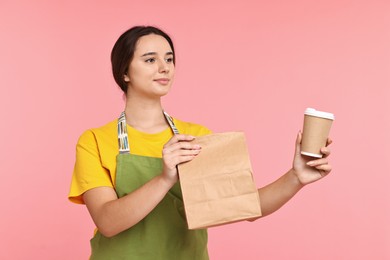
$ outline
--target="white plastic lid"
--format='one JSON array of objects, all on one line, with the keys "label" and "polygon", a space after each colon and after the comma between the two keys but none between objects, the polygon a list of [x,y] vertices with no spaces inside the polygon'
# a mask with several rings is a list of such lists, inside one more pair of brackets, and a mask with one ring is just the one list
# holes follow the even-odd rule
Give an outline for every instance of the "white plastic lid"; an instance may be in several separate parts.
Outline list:
[{"label": "white plastic lid", "polygon": [[311,108],[307,108],[305,111],[305,115],[313,116],[318,117],[324,118],[332,120],[335,120],[335,118],[334,114],[327,112],[319,111],[315,109]]}]

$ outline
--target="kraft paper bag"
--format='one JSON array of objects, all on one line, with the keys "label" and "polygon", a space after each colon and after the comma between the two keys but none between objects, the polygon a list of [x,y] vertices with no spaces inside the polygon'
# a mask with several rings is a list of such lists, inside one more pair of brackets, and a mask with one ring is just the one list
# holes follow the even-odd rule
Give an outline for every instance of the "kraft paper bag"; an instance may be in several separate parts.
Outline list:
[{"label": "kraft paper bag", "polygon": [[261,212],[259,195],[252,176],[252,170],[245,138],[244,133],[240,132],[226,132],[197,137],[193,142],[201,145],[202,149],[199,155],[189,162],[178,165],[179,177],[187,220],[189,229],[197,229],[210,227],[255,218],[261,216]]}]

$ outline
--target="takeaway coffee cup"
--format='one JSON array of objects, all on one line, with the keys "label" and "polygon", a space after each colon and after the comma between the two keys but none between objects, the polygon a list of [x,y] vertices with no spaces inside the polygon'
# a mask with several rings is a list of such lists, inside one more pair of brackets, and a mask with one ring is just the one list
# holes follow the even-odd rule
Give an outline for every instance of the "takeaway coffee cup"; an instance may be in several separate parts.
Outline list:
[{"label": "takeaway coffee cup", "polygon": [[316,110],[312,108],[306,108],[304,115],[304,119],[303,134],[301,146],[301,154],[304,155],[318,158],[322,158],[323,155],[321,154],[320,149],[325,146],[332,124],[335,118],[333,114],[331,113]]}]

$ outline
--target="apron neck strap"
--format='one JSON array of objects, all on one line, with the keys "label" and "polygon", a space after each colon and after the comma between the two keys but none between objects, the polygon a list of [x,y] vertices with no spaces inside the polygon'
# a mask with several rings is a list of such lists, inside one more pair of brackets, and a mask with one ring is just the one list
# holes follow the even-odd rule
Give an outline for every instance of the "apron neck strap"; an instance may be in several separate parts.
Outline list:
[{"label": "apron neck strap", "polygon": [[179,132],[174,123],[173,119],[167,112],[163,111],[163,113],[165,117],[165,118],[169,125],[172,131],[175,135],[178,134],[179,134]]},{"label": "apron neck strap", "polygon": [[[126,116],[124,111],[123,111],[118,119],[117,127],[118,137],[118,141],[119,151],[121,154],[124,153],[130,153],[130,149],[128,140],[127,127]],[[179,132],[174,123],[173,119],[167,112],[163,111],[164,116],[174,134],[179,134]]]}]

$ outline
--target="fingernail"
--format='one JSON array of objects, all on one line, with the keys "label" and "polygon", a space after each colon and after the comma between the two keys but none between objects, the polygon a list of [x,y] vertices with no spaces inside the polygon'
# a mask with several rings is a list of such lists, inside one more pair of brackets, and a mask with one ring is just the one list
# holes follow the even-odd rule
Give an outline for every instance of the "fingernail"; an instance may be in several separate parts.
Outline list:
[{"label": "fingernail", "polygon": [[312,161],[310,161],[306,163],[307,165],[312,166],[314,165],[314,162]]}]

